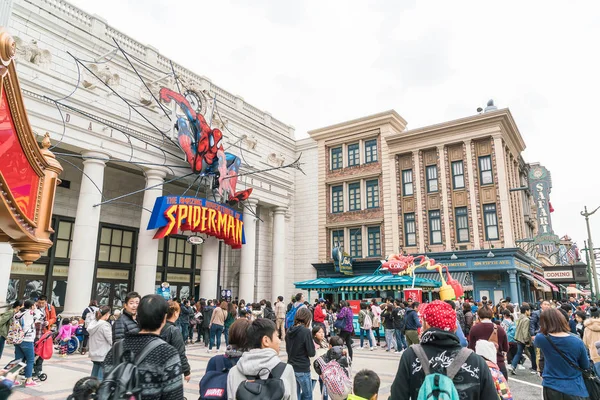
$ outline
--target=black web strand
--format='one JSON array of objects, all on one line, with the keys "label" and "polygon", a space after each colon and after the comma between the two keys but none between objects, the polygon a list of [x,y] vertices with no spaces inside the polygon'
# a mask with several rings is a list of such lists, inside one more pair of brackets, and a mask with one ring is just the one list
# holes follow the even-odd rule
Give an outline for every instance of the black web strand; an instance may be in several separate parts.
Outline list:
[{"label": "black web strand", "polygon": [[81,80],[81,71],[80,66],[76,61],[75,64],[77,68],[78,77],[77,78],[77,82],[74,89],[67,96],[61,97],[57,99],[52,99],[55,101],[59,101],[68,99],[75,94],[76,91],[80,88]]},{"label": "black web strand", "polygon": [[277,170],[289,168],[293,168],[298,170],[305,174],[301,167],[302,164],[299,162],[301,157],[301,154],[296,160],[291,163],[277,167],[268,168],[240,174],[233,176],[227,176],[222,178],[225,179],[231,179],[237,177],[243,177],[256,174]]},{"label": "black web strand", "polygon": [[[127,161],[123,160],[114,158],[110,158],[107,162],[115,162],[131,164],[136,165],[146,165],[159,167],[172,168],[182,168],[189,169],[189,166],[161,164],[148,162]],[[89,157],[85,157],[80,154],[62,153],[58,152],[54,152],[53,154],[63,156],[85,159],[100,159],[102,158]]]},{"label": "black web strand", "polygon": [[174,77],[174,80],[177,86],[178,92],[181,93],[181,89],[179,84],[179,80],[174,68],[174,66],[172,60],[169,60],[173,77]]},{"label": "black web strand", "polygon": [[171,117],[169,115],[162,104],[160,103],[154,94],[150,89],[127,55],[123,50],[117,41],[113,37],[113,40],[117,46],[117,47],[121,52],[126,60],[134,71],[135,73],[154,100],[156,102],[163,112],[166,117],[171,121],[172,121]]},{"label": "black web strand", "polygon": [[182,194],[181,196],[185,196],[185,195],[192,187],[198,180],[200,178],[199,174],[191,183]]},{"label": "black web strand", "polygon": [[166,184],[174,182],[188,177],[194,175],[194,173],[190,173],[185,175],[161,182],[161,183],[154,185],[138,190],[122,195],[116,197],[111,199],[105,200],[97,204],[93,205],[94,207],[99,206],[110,203],[135,194],[143,192],[147,190],[166,185]]},{"label": "black web strand", "polygon": [[100,195],[102,200],[104,200],[104,196],[102,191],[94,181],[90,178],[88,174],[85,173],[83,169],[78,166],[70,161],[64,158],[59,156],[55,153],[56,157],[62,161],[66,162],[81,172],[82,172],[83,176],[90,180],[90,181],[98,191]]},{"label": "black web strand", "polygon": [[50,152],[51,151],[63,142],[65,134],[66,134],[66,122],[62,111],[59,106],[57,101],[53,101],[53,102],[59,113],[62,121],[62,133],[59,141],[49,148]]}]

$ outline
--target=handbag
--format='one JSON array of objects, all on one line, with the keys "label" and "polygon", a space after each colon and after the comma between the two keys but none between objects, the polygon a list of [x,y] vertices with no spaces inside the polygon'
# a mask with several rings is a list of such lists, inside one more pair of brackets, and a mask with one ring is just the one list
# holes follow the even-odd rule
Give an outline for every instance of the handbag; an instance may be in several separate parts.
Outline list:
[{"label": "handbag", "polygon": [[596,373],[591,362],[590,361],[591,368],[585,369],[581,368],[566,357],[562,351],[552,342],[548,335],[544,335],[545,337],[559,355],[572,367],[580,371],[582,374],[586,388],[587,388],[589,397],[591,399],[600,399],[600,378]]}]

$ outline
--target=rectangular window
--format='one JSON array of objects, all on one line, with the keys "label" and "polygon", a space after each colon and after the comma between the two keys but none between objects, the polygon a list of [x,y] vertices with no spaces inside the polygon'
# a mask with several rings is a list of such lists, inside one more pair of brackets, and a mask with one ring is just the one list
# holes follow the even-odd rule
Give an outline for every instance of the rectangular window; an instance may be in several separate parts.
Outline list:
[{"label": "rectangular window", "polygon": [[372,180],[366,181],[367,199],[367,209],[374,208],[379,208],[379,182],[376,178],[376,180]]},{"label": "rectangular window", "polygon": [[433,165],[431,166],[427,166],[426,168],[427,184],[427,189],[428,193],[435,192],[439,191],[438,190],[438,179],[437,166]]},{"label": "rectangular window", "polygon": [[408,196],[413,195],[413,174],[412,170],[403,170],[402,172],[403,196]]},{"label": "rectangular window", "polygon": [[340,229],[336,230],[332,230],[332,248],[339,247],[343,248],[344,250],[344,231],[343,229]]},{"label": "rectangular window", "polygon": [[480,173],[481,185],[493,184],[492,165],[491,160],[491,156],[487,156],[479,157],[479,163]]},{"label": "rectangular window", "polygon": [[349,230],[350,240],[350,257],[355,258],[362,258],[362,235],[361,228],[352,228]]},{"label": "rectangular window", "polygon": [[360,164],[359,151],[359,143],[355,143],[353,144],[348,145],[348,166],[355,166]]},{"label": "rectangular window", "polygon": [[440,210],[430,211],[429,214],[430,234],[430,238],[431,244],[441,244],[442,242],[441,221],[440,214]]},{"label": "rectangular window", "polygon": [[164,243],[166,239],[162,238],[164,239],[160,239],[159,238],[158,245],[157,266],[162,267],[164,266]]},{"label": "rectangular window", "polygon": [[456,161],[451,164],[452,169],[453,183],[453,188],[456,189],[461,189],[465,187],[464,172],[464,168],[463,161]]},{"label": "rectangular window", "polygon": [[460,243],[469,242],[469,233],[468,218],[468,214],[467,207],[459,207],[455,209],[456,223],[456,229],[457,241]]},{"label": "rectangular window", "polygon": [[367,229],[368,233],[368,257],[376,257],[381,256],[381,246],[380,231],[380,227],[370,227]]},{"label": "rectangular window", "polygon": [[416,235],[415,214],[413,213],[405,213],[404,216],[404,225],[405,241],[405,245],[408,247],[412,246],[416,246]]},{"label": "rectangular window", "polygon": [[486,240],[498,240],[499,238],[498,224],[497,222],[496,205],[494,204],[483,205],[484,220],[486,235]]},{"label": "rectangular window", "polygon": [[191,268],[192,264],[192,245],[187,242],[186,238],[182,238],[168,237],[168,246],[167,267],[184,268]]},{"label": "rectangular window", "polygon": [[338,213],[343,212],[343,188],[342,184],[337,186],[333,186],[331,189],[332,197],[332,213]]},{"label": "rectangular window", "polygon": [[361,209],[360,188],[360,182],[356,182],[358,183],[352,183],[348,185],[349,201],[349,211],[356,211]]},{"label": "rectangular window", "polygon": [[341,147],[332,148],[331,151],[331,170],[334,170],[341,169],[343,165],[342,162],[343,159],[342,154],[342,147],[340,146]]},{"label": "rectangular window", "polygon": [[60,220],[58,224],[58,232],[56,233],[55,250],[55,258],[70,258],[71,248],[73,237],[73,229],[74,223],[69,221]]},{"label": "rectangular window", "polygon": [[377,139],[371,139],[373,140],[369,140],[365,141],[365,163],[370,163],[377,162]]},{"label": "rectangular window", "polygon": [[98,257],[98,261],[105,262],[120,263],[131,264],[132,262],[133,236],[134,232],[116,228],[102,227],[100,235],[100,245]]}]

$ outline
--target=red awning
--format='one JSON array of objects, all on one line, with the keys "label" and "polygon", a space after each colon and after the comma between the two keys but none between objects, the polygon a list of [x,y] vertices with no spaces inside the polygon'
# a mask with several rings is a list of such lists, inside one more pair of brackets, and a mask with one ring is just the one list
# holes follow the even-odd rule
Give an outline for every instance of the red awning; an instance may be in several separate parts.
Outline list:
[{"label": "red awning", "polygon": [[551,287],[554,292],[559,292],[559,291],[558,287],[543,277],[537,274],[533,274],[534,277],[544,283]]}]

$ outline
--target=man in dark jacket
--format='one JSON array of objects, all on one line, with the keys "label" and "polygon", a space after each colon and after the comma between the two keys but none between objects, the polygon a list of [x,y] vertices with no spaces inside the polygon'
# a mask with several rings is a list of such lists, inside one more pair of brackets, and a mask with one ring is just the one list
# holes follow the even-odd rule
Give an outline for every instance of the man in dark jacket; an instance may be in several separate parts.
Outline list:
[{"label": "man in dark jacket", "polygon": [[419,304],[418,302],[409,302],[407,307],[405,316],[404,320],[405,326],[405,333],[408,346],[419,343],[418,331],[417,330],[422,327],[417,311]]},{"label": "man in dark jacket", "polygon": [[215,307],[212,304],[212,300],[208,300],[206,306],[202,309],[202,313],[203,317],[202,324],[201,326],[203,339],[205,347],[209,347],[209,337],[210,339],[209,331],[209,327],[213,312]]},{"label": "man in dark jacket", "polygon": [[175,326],[174,322],[178,308],[178,306],[173,305],[178,303],[173,301],[168,301],[169,307],[165,324],[161,331],[160,335],[163,340],[175,348],[179,352],[183,374],[185,380],[189,382],[191,375],[191,369],[186,353],[185,343],[182,337],[180,330]]},{"label": "man in dark jacket", "polygon": [[113,343],[120,339],[125,338],[126,334],[133,333],[138,333],[140,329],[136,320],[137,309],[140,302],[140,295],[136,292],[131,292],[126,295],[124,304],[124,308],[120,316],[113,325]]},{"label": "man in dark jacket", "polygon": [[188,339],[190,326],[190,319],[193,315],[193,309],[191,308],[187,299],[184,299],[181,303],[180,315],[177,321],[177,325],[179,325],[180,332],[181,332],[184,343],[189,343],[192,342]]},{"label": "man in dark jacket", "polygon": [[406,312],[404,304],[398,299],[394,300],[395,306],[392,312],[392,316],[394,328],[394,332],[397,345],[396,354],[404,350],[408,347],[405,337],[405,314]]},{"label": "man in dark jacket", "polygon": [[[455,333],[457,328],[456,319],[456,313],[449,304],[441,301],[434,301],[427,306],[423,312],[424,326],[420,345],[427,357],[431,373],[438,373],[447,375],[447,369],[461,351],[470,353],[454,377],[455,386],[461,399],[478,400],[498,399],[498,394],[491,374],[484,359],[468,349],[463,350]],[[391,388],[391,400],[415,400],[425,379],[425,373],[421,364],[421,359],[416,356],[415,349],[411,347],[403,353],[396,376]]]}]

